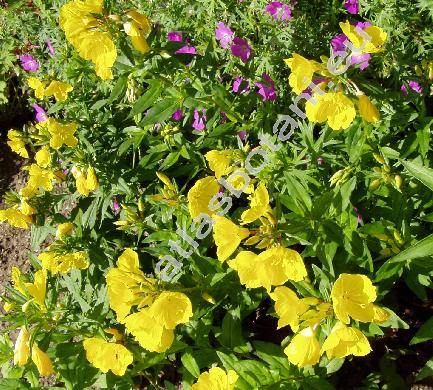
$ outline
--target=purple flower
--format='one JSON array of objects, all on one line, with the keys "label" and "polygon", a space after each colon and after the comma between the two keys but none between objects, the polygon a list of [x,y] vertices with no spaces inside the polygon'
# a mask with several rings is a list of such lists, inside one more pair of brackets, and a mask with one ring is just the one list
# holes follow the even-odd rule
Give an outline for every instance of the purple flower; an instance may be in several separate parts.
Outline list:
[{"label": "purple flower", "polygon": [[318,157],[317,160],[318,165],[323,165],[325,161],[322,157]]},{"label": "purple flower", "polygon": [[115,212],[118,212],[120,210],[120,206],[116,199],[114,197],[113,202],[113,203],[112,207]]},{"label": "purple flower", "polygon": [[183,112],[182,109],[179,109],[175,111],[172,115],[172,119],[177,121],[181,120],[183,116]]},{"label": "purple flower", "polygon": [[242,78],[242,77],[239,76],[235,78],[233,84],[232,89],[234,93],[238,93],[240,94],[248,92],[250,88],[249,85],[249,81]]},{"label": "purple flower", "polygon": [[192,126],[195,130],[199,131],[203,131],[206,127],[205,121],[206,123],[207,118],[205,114],[206,110],[204,109],[202,109],[202,114],[201,118],[199,112],[196,108],[194,111],[194,120]]},{"label": "purple flower", "polygon": [[[422,94],[423,93],[423,89],[421,85],[417,82],[413,80],[411,82],[410,80],[408,84],[410,88],[410,89],[418,93],[418,94]],[[406,95],[408,94],[407,89],[405,85],[402,85],[401,89],[405,94]]]},{"label": "purple flower", "polygon": [[233,38],[233,43],[231,46],[231,52],[235,57],[239,57],[245,64],[247,62],[251,54],[251,48],[246,40],[243,39],[238,37]]},{"label": "purple flower", "polygon": [[344,52],[346,51],[346,47],[344,44],[348,39],[346,35],[344,34],[338,34],[331,39],[331,45],[335,53]]},{"label": "purple flower", "polygon": [[177,54],[189,54],[193,55],[197,54],[197,51],[195,47],[193,46],[192,46],[187,45],[183,46],[174,53]]},{"label": "purple flower", "polygon": [[238,137],[242,140],[240,141],[245,141],[247,137],[247,132],[244,130],[240,131],[239,131],[237,135],[238,135]]},{"label": "purple flower", "polygon": [[268,74],[264,73],[263,72],[262,76],[263,82],[258,83],[254,84],[259,88],[258,94],[261,95],[263,101],[272,101],[276,100],[277,96],[275,90],[275,84]]},{"label": "purple flower", "polygon": [[265,11],[271,15],[274,19],[275,20],[287,21],[292,19],[291,8],[286,4],[282,3],[278,1],[272,1],[274,2],[270,2],[265,8]]},{"label": "purple flower", "polygon": [[[348,50],[345,43],[349,41],[345,34],[338,34],[331,39],[331,44],[334,54],[345,54]],[[361,72],[369,66],[369,61],[371,58],[371,54],[367,53],[362,54],[352,54],[350,59],[351,65],[360,64],[359,69],[360,67]],[[357,28],[364,29],[372,25],[368,22],[358,22],[356,26]]]},{"label": "purple flower", "polygon": [[26,71],[35,72],[40,68],[40,64],[39,63],[32,55],[28,54],[24,54],[19,57],[21,64],[22,68]]},{"label": "purple flower", "polygon": [[227,49],[232,42],[233,38],[234,32],[222,22],[219,22],[215,31],[216,38],[219,42],[221,47],[225,49]]},{"label": "purple flower", "polygon": [[220,122],[221,123],[223,124],[227,122],[228,118],[226,113],[223,111],[221,111],[220,114],[221,117]]},{"label": "purple flower", "polygon": [[46,121],[48,118],[48,117],[44,109],[40,106],[36,104],[33,104],[32,106],[35,111],[35,116],[36,120],[38,123]]},{"label": "purple flower", "polygon": [[369,53],[363,53],[365,54],[357,55],[352,55],[351,60],[351,65],[360,64],[360,70],[362,71],[366,69],[369,65],[369,61],[371,58],[371,54]]},{"label": "purple flower", "polygon": [[357,28],[359,28],[363,30],[367,28],[367,27],[371,27],[373,25],[369,22],[357,22],[355,26]]},{"label": "purple flower", "polygon": [[46,44],[49,50],[50,55],[53,57],[55,56],[55,50],[50,39],[47,39],[46,42]]},{"label": "purple flower", "polygon": [[344,4],[344,8],[351,14],[357,14],[359,13],[359,9],[358,0],[346,0]]},{"label": "purple flower", "polygon": [[168,41],[175,42],[182,42],[182,34],[179,32],[173,31],[171,31],[167,33],[167,37]]}]

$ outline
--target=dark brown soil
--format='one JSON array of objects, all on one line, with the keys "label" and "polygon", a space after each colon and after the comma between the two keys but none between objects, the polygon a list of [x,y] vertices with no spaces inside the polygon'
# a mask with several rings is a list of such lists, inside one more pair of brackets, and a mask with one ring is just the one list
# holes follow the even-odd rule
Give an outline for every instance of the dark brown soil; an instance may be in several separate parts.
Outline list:
[{"label": "dark brown soil", "polygon": [[[24,272],[29,268],[27,257],[30,245],[30,236],[29,231],[14,228],[5,223],[0,223],[0,294],[4,293],[4,286],[10,279],[10,273],[12,266],[16,266]],[[24,186],[25,175],[20,170],[22,163],[20,158],[13,153],[5,142],[4,138],[0,138],[0,210],[6,207],[2,199],[5,192],[10,189],[18,189]]]}]

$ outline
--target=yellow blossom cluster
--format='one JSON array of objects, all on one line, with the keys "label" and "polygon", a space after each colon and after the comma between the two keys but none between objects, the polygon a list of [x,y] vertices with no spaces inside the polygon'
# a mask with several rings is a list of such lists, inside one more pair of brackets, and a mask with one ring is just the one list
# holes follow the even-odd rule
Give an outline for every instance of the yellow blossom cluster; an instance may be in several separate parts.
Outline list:
[{"label": "yellow blossom cluster", "polygon": [[[189,299],[184,293],[158,290],[157,280],[145,276],[139,267],[139,258],[136,252],[128,248],[122,253],[117,262],[117,267],[110,269],[106,276],[110,306],[116,313],[118,321],[124,324],[128,332],[132,334],[140,345],[149,351],[164,352],[170,347],[174,339],[174,330],[177,325],[187,323],[192,315],[192,306]],[[137,312],[131,313],[133,306],[137,307]]]},{"label": "yellow blossom cluster", "polygon": [[[112,33],[113,27],[107,24],[117,22],[120,18],[116,15],[111,15],[107,18],[103,6],[103,0],[74,0],[65,4],[61,7],[59,24],[65,33],[67,39],[74,47],[81,57],[94,63],[96,72],[98,76],[105,80],[113,78],[112,68],[117,58],[117,52]],[[147,17],[132,9],[126,14],[127,20],[123,25],[125,33],[130,37],[134,48],[142,53],[147,53],[150,49],[145,38],[151,29],[151,25]]]},{"label": "yellow blossom cluster", "polygon": [[[348,128],[356,118],[356,105],[361,118],[369,123],[374,123],[380,120],[380,112],[367,96],[350,80],[344,79],[339,75],[335,76],[326,66],[328,59],[324,57],[324,63],[320,63],[313,60],[309,60],[294,52],[291,58],[285,60],[291,71],[289,78],[289,84],[297,95],[311,87],[312,91],[305,105],[305,114],[311,122],[326,123],[334,130],[342,130]],[[374,26],[370,26],[364,29],[364,33],[370,38],[366,41],[364,36],[359,33],[355,26],[347,22],[339,24],[342,30],[351,42],[354,51],[358,54],[371,54],[380,52],[388,36],[381,28]],[[350,95],[350,91],[344,87],[348,86],[355,89],[354,93],[357,99],[355,103]],[[313,79],[316,73],[320,76],[318,85],[314,85]]]},{"label": "yellow blossom cluster", "polygon": [[[364,334],[354,326],[350,326],[350,319],[361,322],[383,323],[388,319],[389,313],[373,303],[376,299],[376,290],[369,278],[365,275],[353,274],[341,274],[332,287],[331,296],[332,303],[322,302],[313,297],[300,299],[292,290],[285,286],[277,287],[270,295],[275,302],[275,309],[279,319],[278,328],[289,325],[296,334],[284,351],[291,363],[301,367],[318,363],[321,355],[325,352],[329,359],[336,357],[340,358],[351,355],[366,356],[371,350],[368,340]],[[321,347],[316,335],[316,328],[326,319],[335,316],[337,320]]]}]

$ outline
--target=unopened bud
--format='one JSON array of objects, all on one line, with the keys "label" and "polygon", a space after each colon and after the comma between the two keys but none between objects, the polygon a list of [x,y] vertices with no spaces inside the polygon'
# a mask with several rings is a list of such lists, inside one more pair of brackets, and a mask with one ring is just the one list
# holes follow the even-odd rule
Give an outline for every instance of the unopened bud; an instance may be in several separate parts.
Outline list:
[{"label": "unopened bud", "polygon": [[369,188],[370,191],[374,191],[379,188],[381,184],[381,180],[380,179],[376,179],[374,180],[370,183]]},{"label": "unopened bud", "polygon": [[375,160],[381,164],[385,164],[385,161],[383,157],[378,154],[374,153],[373,154],[373,158],[374,156]]},{"label": "unopened bud", "polygon": [[396,175],[394,179],[395,181],[396,187],[399,189],[401,189],[403,182],[403,181],[400,175]]}]

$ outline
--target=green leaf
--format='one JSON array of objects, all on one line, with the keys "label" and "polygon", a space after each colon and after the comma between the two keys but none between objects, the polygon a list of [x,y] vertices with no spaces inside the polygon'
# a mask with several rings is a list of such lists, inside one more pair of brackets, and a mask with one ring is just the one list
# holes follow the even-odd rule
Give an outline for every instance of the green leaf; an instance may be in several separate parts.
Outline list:
[{"label": "green leaf", "polygon": [[416,380],[416,381],[420,381],[426,378],[431,377],[433,376],[433,359],[430,359],[426,364],[421,370],[419,374],[417,375]]},{"label": "green leaf", "polygon": [[163,122],[170,118],[174,111],[179,107],[179,103],[177,99],[173,98],[166,98],[156,103],[152,108],[144,119],[140,122],[140,126],[144,126]]},{"label": "green leaf", "polygon": [[418,344],[429,340],[433,339],[433,317],[430,318],[430,319],[425,322],[417,332],[410,342],[410,345]]},{"label": "green leaf", "polygon": [[242,331],[240,313],[240,308],[238,307],[237,309],[228,311],[225,316],[222,322],[222,331],[219,341],[220,339],[221,344],[232,349],[236,352],[241,352],[245,349],[246,345],[245,341],[242,335]]},{"label": "green leaf", "polygon": [[31,386],[17,379],[12,379],[0,378],[0,390],[22,390],[29,389],[32,387]]},{"label": "green leaf", "polygon": [[425,167],[421,165],[416,164],[412,162],[401,160],[402,163],[408,172],[416,179],[420,181],[426,186],[433,191],[433,169]]},{"label": "green leaf", "polygon": [[261,341],[254,341],[253,344],[255,350],[254,352],[260,359],[264,361],[273,369],[279,371],[282,376],[287,378],[293,375],[292,369],[287,357],[283,352],[281,347],[274,344]]},{"label": "green leaf", "polygon": [[153,81],[151,86],[135,103],[131,111],[130,116],[131,117],[143,112],[154,104],[154,103],[159,97],[161,93],[162,89],[162,85],[160,81]]},{"label": "green leaf", "polygon": [[186,352],[181,356],[181,360],[184,367],[196,378],[198,378],[200,374],[200,370],[198,365],[195,359],[191,353],[192,352]]},{"label": "green leaf", "polygon": [[127,86],[128,76],[129,75],[124,75],[120,77],[119,78],[115,85],[109,98],[107,102],[109,104],[113,102],[118,99],[121,95],[125,94]]},{"label": "green leaf", "polygon": [[412,260],[415,259],[425,257],[430,257],[433,253],[433,234],[432,234],[406,249],[395,256],[389,259],[381,266],[377,272],[375,281],[379,282],[392,276],[396,271],[400,270]]}]

